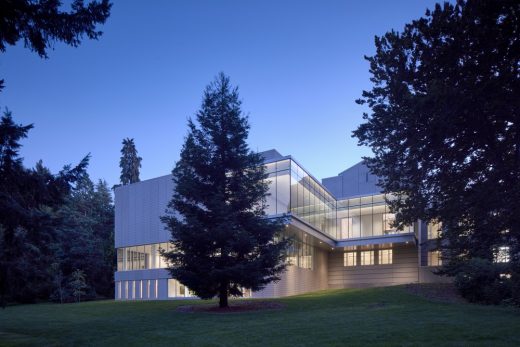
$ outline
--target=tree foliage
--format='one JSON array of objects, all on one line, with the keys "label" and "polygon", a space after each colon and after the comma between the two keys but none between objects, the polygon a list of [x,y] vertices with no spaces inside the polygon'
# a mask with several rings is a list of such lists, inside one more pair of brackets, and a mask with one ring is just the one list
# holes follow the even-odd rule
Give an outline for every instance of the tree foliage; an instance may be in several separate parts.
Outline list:
[{"label": "tree foliage", "polygon": [[278,275],[285,269],[284,252],[288,242],[278,235],[284,226],[284,219],[267,219],[264,211],[267,191],[266,175],[261,156],[251,151],[246,142],[249,129],[247,118],[241,111],[238,90],[230,85],[229,78],[222,74],[206,88],[201,108],[196,115],[196,121],[189,120],[189,131],[181,152],[181,157],[173,171],[175,191],[169,205],[170,213],[162,219],[171,233],[172,252],[163,252],[169,263],[168,269],[172,276],[188,287],[198,296],[204,299],[220,296],[220,307],[227,307],[228,296],[243,296],[242,288],[259,290],[272,281],[279,279]]},{"label": "tree foliage", "polygon": [[[5,0],[0,2],[0,52],[5,52],[8,45],[15,45],[19,40],[23,40],[26,47],[35,52],[41,57],[48,58],[47,52],[54,42],[63,42],[76,48],[81,42],[82,38],[86,36],[90,39],[96,39],[103,33],[96,28],[98,24],[103,24],[109,16],[111,5],[108,0],[92,1],[85,5],[83,0],[74,0],[70,6],[71,10],[67,12],[61,10],[62,4],[60,0]],[[0,83],[0,90],[3,85],[3,79]]]},{"label": "tree foliage", "polygon": [[[13,120],[10,112],[6,112],[0,122],[0,304],[5,305],[7,301],[29,302],[52,297],[61,302],[67,295],[64,280],[75,268],[83,269],[95,283],[91,288],[93,294],[112,296],[112,278],[114,262],[113,239],[113,207],[110,192],[105,182],[100,182],[94,190],[86,172],[89,156],[86,156],[76,167],[66,166],[57,174],[53,174],[39,161],[33,169],[25,168],[19,153],[20,141],[25,138],[32,125],[25,126],[16,124]],[[72,250],[72,246],[76,249],[76,254]]]},{"label": "tree foliage", "polygon": [[390,202],[392,209],[398,212],[396,221],[401,226],[419,219],[442,221],[444,254],[449,256],[453,275],[457,263],[476,258],[492,261],[498,247],[507,245],[511,247],[513,260],[518,262],[520,231],[520,2],[511,0],[488,1],[474,0],[459,0],[456,4],[444,3],[427,12],[425,17],[406,25],[402,33],[392,31],[375,39],[376,54],[368,58],[373,88],[364,92],[358,103],[369,106],[371,113],[364,115],[365,122],[354,133],[360,144],[371,146],[375,157],[366,159],[371,170],[381,178],[380,184],[386,192],[396,193],[397,199]]},{"label": "tree foliage", "polygon": [[61,222],[58,228],[58,241],[56,245],[55,259],[58,261],[65,277],[70,277],[75,269],[80,269],[86,274],[86,297],[90,298],[103,297],[111,297],[113,293],[113,276],[115,262],[114,243],[114,208],[110,191],[106,182],[101,180],[95,185],[86,173],[78,182],[75,188],[67,198],[65,203],[58,212]]},{"label": "tree foliage", "polygon": [[137,151],[135,146],[134,139],[127,138],[122,141],[123,146],[121,150],[121,154],[120,165],[121,171],[120,180],[123,185],[134,183],[140,181],[139,176],[139,172],[141,165],[142,158],[137,155]]},{"label": "tree foliage", "polygon": [[77,302],[80,302],[83,295],[85,295],[85,290],[87,287],[86,280],[84,272],[79,269],[75,269],[71,275],[71,279],[69,284],[72,292],[73,297],[75,298]]}]

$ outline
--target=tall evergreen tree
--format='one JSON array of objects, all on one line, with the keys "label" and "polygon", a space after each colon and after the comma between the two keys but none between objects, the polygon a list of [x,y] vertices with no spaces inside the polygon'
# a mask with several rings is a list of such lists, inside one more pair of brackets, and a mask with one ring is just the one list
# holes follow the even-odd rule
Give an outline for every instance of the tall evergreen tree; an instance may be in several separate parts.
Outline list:
[{"label": "tall evergreen tree", "polygon": [[246,143],[249,127],[247,118],[242,112],[237,88],[232,88],[228,77],[221,73],[216,80],[206,88],[201,108],[196,115],[196,122],[189,120],[189,131],[181,152],[181,157],[173,171],[175,191],[169,205],[170,214],[162,218],[171,233],[172,252],[163,252],[169,263],[168,269],[171,275],[189,288],[199,297],[206,299],[218,296],[220,308],[228,306],[228,296],[242,296],[242,288],[259,290],[272,281],[279,279],[279,275],[285,268],[284,255],[287,241],[279,235],[284,225],[284,219],[267,219],[264,210],[267,191],[266,175],[261,156],[251,151]]},{"label": "tall evergreen tree", "polygon": [[73,185],[85,171],[89,157],[85,157],[75,168],[67,166],[55,176],[40,163],[33,169],[26,169],[18,152],[21,140],[26,137],[32,125],[24,126],[15,124],[9,111],[0,120],[0,229],[1,233],[0,268],[0,304],[4,306],[7,300],[27,301],[40,298],[42,293],[48,298],[50,289],[49,268],[53,260],[53,245],[56,238],[56,227],[59,222],[57,211],[64,202]]},{"label": "tall evergreen tree", "polygon": [[58,227],[59,233],[56,255],[65,277],[70,277],[75,269],[82,269],[87,279],[87,297],[94,298],[98,296],[109,297],[113,296],[114,248],[113,244],[114,212],[112,198],[106,183],[102,181],[95,185],[86,173],[78,182],[75,188],[68,197],[59,212],[62,221]]},{"label": "tall evergreen tree", "polygon": [[520,92],[520,2],[512,0],[483,1],[477,0],[459,0],[454,4],[436,5],[434,11],[427,11],[425,17],[406,25],[402,33],[392,31],[376,39],[376,55],[368,59],[374,87],[369,91],[364,91],[359,103],[368,105],[372,113],[364,115],[365,122],[354,133],[361,145],[370,145],[375,157],[366,159],[373,172],[382,178],[381,185],[385,191],[395,193],[398,199],[390,202],[392,209],[398,212],[396,220],[401,225],[413,222],[418,219],[441,221],[443,226],[442,238],[448,241],[439,243],[447,257],[445,270],[452,274],[458,272],[461,264],[477,257],[492,263],[500,246],[509,246],[513,263],[520,263]]},{"label": "tall evergreen tree", "polygon": [[135,146],[134,139],[127,138],[122,141],[123,146],[121,150],[122,155],[120,161],[121,174],[120,179],[123,185],[134,183],[140,181],[139,176],[139,171],[141,164],[142,158],[137,155],[137,151]]},{"label": "tall evergreen tree", "polygon": [[86,279],[85,273],[79,269],[77,269],[73,271],[69,284],[73,296],[76,300],[78,302],[82,301],[81,300],[81,296],[83,296],[86,294],[85,289],[87,288]]}]

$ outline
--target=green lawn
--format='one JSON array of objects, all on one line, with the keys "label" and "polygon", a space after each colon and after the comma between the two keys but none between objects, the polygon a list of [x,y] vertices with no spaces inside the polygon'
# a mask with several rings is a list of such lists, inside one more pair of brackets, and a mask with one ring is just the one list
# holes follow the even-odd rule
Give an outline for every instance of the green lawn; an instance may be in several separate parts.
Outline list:
[{"label": "green lawn", "polygon": [[112,301],[92,302],[77,304],[46,304],[13,306],[0,311],[0,345],[31,345],[46,346],[59,345],[74,346],[78,345],[135,346],[149,345],[204,346],[285,346],[408,345],[480,345],[485,346],[520,345],[520,310],[514,308],[433,302],[407,293],[403,287],[382,288],[355,290],[332,290],[281,299],[287,306],[281,310],[226,314],[202,313],[184,313],[175,311],[178,305],[186,305],[187,301],[116,302]]}]

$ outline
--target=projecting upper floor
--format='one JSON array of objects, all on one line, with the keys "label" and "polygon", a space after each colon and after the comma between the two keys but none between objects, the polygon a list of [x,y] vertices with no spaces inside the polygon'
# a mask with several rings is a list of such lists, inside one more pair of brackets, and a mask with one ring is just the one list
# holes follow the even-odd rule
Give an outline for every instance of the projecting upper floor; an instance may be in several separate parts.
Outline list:
[{"label": "projecting upper floor", "polygon": [[[400,231],[392,227],[394,216],[389,210],[377,184],[377,177],[371,175],[365,165],[359,163],[336,176],[324,179],[322,184],[290,156],[283,156],[274,149],[262,153],[268,175],[269,189],[266,212],[270,216],[289,214],[333,241],[361,239],[413,233],[413,225]],[[156,178],[116,188],[115,193],[115,248],[137,245],[159,243],[169,241],[169,233],[164,227],[160,219],[165,213],[174,188],[171,175]]]}]

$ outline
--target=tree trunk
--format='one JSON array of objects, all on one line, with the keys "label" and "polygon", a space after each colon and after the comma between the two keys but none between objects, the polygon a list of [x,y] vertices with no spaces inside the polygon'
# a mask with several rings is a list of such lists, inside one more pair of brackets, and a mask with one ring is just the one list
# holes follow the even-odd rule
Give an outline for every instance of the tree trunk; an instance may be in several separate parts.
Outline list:
[{"label": "tree trunk", "polygon": [[222,283],[220,287],[219,300],[219,307],[222,308],[227,308],[228,306],[228,287],[227,283]]}]

